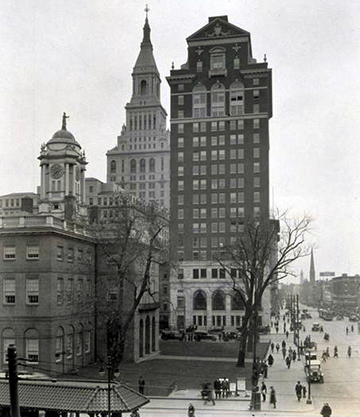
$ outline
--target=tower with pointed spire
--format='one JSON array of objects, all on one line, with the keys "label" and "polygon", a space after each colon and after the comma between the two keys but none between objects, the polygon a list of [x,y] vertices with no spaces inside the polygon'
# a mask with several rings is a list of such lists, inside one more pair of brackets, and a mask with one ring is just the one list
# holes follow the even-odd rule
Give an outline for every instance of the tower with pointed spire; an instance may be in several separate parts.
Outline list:
[{"label": "tower with pointed spire", "polygon": [[313,249],[311,249],[310,267],[309,276],[311,285],[314,286],[315,286],[315,271],[314,260]]},{"label": "tower with pointed spire", "polygon": [[126,123],[117,139],[117,146],[107,152],[107,181],[119,184],[131,193],[147,202],[156,202],[163,207],[169,207],[170,170],[169,166],[170,162],[169,132],[166,128],[166,120],[167,114],[161,103],[160,94],[161,79],[153,53],[153,48],[150,35],[151,31],[148,18],[149,7],[145,7],[146,15],[140,51],[132,73],[132,94],[130,102],[126,104]]}]

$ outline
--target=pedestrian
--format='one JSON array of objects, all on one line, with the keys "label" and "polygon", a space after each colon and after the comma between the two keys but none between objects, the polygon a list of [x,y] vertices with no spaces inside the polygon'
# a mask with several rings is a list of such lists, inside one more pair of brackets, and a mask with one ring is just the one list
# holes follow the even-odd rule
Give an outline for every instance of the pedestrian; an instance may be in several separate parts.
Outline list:
[{"label": "pedestrian", "polygon": [[276,345],[276,350],[278,354],[279,352],[280,346],[278,342]]},{"label": "pedestrian", "polygon": [[286,342],[284,339],[282,342],[282,348],[286,348]]},{"label": "pedestrian", "polygon": [[292,353],[293,351],[291,347],[290,346],[288,350],[288,354],[291,360],[292,357]]},{"label": "pedestrian", "polygon": [[286,353],[286,349],[284,346],[282,349],[283,358],[285,361]]},{"label": "pedestrian", "polygon": [[351,350],[352,352],[351,346],[349,346],[347,352],[349,359],[351,356]]},{"label": "pedestrian", "polygon": [[195,410],[194,406],[190,403],[188,409],[188,417],[195,417]]},{"label": "pedestrian", "polygon": [[295,362],[296,361],[296,357],[297,355],[295,350],[293,350],[292,356],[292,360]]},{"label": "pedestrian", "polygon": [[334,348],[334,356],[332,357],[336,358],[334,357],[338,358],[338,349],[336,345]]},{"label": "pedestrian", "polygon": [[300,382],[301,381],[297,381],[297,384],[295,386],[295,390],[298,401],[300,401],[302,397],[302,386]]},{"label": "pedestrian", "polygon": [[132,411],[130,415],[130,417],[140,417],[140,415],[138,411],[138,409],[136,409]]},{"label": "pedestrian", "polygon": [[322,361],[325,362],[326,362],[327,355],[325,350],[324,352],[323,350],[322,357]]},{"label": "pedestrian", "polygon": [[271,386],[270,389],[270,404],[273,404],[274,408],[276,408],[276,394],[275,390],[273,386]]},{"label": "pedestrian", "polygon": [[274,359],[272,355],[270,354],[268,357],[268,363],[270,367],[273,365],[274,361]]},{"label": "pedestrian", "polygon": [[285,361],[288,369],[290,369],[291,364],[291,360],[289,356],[287,356]]},{"label": "pedestrian", "polygon": [[276,333],[280,332],[279,331],[279,327],[277,325],[276,327]]},{"label": "pedestrian", "polygon": [[138,382],[139,392],[139,393],[144,395],[145,385],[145,381],[141,375]]},{"label": "pedestrian", "polygon": [[323,405],[321,412],[319,413],[324,417],[330,417],[332,413],[332,410],[328,403],[324,403],[324,407]]},{"label": "pedestrian", "polygon": [[213,393],[211,389],[209,388],[207,392],[207,398],[206,396],[204,404],[206,404],[206,403],[211,401],[213,406],[214,404],[215,406],[215,402],[213,397]]},{"label": "pedestrian", "polygon": [[266,400],[267,388],[265,383],[264,382],[263,380],[261,387],[262,401],[265,402]]},{"label": "pedestrian", "polygon": [[217,378],[214,382],[214,388],[215,394],[215,398],[218,399],[220,398],[221,390],[221,383],[219,379]]},{"label": "pedestrian", "polygon": [[271,344],[271,352],[274,353],[274,351],[275,345],[273,341]]},{"label": "pedestrian", "polygon": [[268,366],[265,362],[264,364],[263,371],[264,378],[267,379],[268,377]]},{"label": "pedestrian", "polygon": [[286,331],[286,336],[287,340],[289,336],[289,332],[287,331]]},{"label": "pedestrian", "polygon": [[347,326],[346,329],[346,335],[348,335],[349,330]]},{"label": "pedestrian", "polygon": [[354,327],[355,326],[351,325],[351,332],[354,332]]},{"label": "pedestrian", "polygon": [[305,385],[303,385],[302,388],[303,398],[307,398],[306,397],[307,390]]}]

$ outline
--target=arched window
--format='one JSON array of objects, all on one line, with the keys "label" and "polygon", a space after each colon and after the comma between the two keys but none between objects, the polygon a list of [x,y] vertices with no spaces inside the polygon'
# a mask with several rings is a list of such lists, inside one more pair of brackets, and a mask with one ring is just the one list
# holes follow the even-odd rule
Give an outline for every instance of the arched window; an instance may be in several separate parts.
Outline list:
[{"label": "arched window", "polygon": [[110,165],[110,169],[111,173],[116,173],[116,161],[114,160],[112,160]]},{"label": "arched window", "polygon": [[147,93],[147,84],[146,80],[142,80],[140,84],[140,95],[146,95]]},{"label": "arched window", "polygon": [[139,325],[139,357],[143,357],[144,353],[144,348],[143,350],[144,344],[144,328],[143,321],[141,318]]},{"label": "arched window", "polygon": [[244,304],[238,292],[234,292],[231,298],[231,310],[244,310]]},{"label": "arched window", "polygon": [[193,115],[193,117],[206,117],[206,87],[200,83],[198,83],[194,88],[192,92]]},{"label": "arched window", "polygon": [[59,326],[57,330],[56,340],[55,357],[55,361],[58,362],[63,362],[64,356],[63,354],[64,350],[64,335],[65,333],[63,327]]},{"label": "arched window", "polygon": [[145,322],[145,354],[149,354],[150,352],[150,320],[149,316],[147,316]]},{"label": "arched window", "polygon": [[78,356],[82,356],[83,354],[83,345],[84,329],[82,324],[80,323],[78,326],[76,336],[76,355]]},{"label": "arched window", "polygon": [[149,172],[155,172],[155,160],[154,158],[150,158],[149,163]]},{"label": "arched window", "polygon": [[73,358],[74,354],[74,328],[71,324],[68,329],[68,331],[66,343],[66,355],[67,359],[69,359]]},{"label": "arched window", "polygon": [[144,158],[143,157],[140,161],[140,173],[145,173],[146,171],[146,162]]},{"label": "arched window", "polygon": [[193,310],[205,310],[207,309],[207,305],[206,294],[201,290],[199,290],[195,292],[193,298]]},{"label": "arched window", "polygon": [[214,292],[212,298],[212,310],[225,310],[225,296],[223,292],[219,290],[218,290]]},{"label": "arched window", "polygon": [[156,326],[155,317],[153,317],[152,320],[152,329],[151,333],[152,335],[151,339],[152,343],[152,351],[155,351],[156,349],[156,344],[155,340],[157,339],[155,339],[156,333]]},{"label": "arched window", "polygon": [[130,172],[132,173],[136,173],[136,160],[134,159],[132,159],[130,163]]},{"label": "arched window", "polygon": [[217,83],[212,86],[211,93],[211,115],[214,117],[220,116],[224,116],[225,114],[225,89],[222,83]]},{"label": "arched window", "polygon": [[26,359],[33,364],[35,364],[39,362],[39,337],[38,332],[37,330],[32,328],[25,331],[25,341],[26,355]]},{"label": "arched window", "polygon": [[241,82],[237,81],[230,86],[229,93],[229,97],[230,101],[229,105],[230,109],[230,115],[232,116],[236,116],[244,114],[244,86]]},{"label": "arched window", "polygon": [[7,328],[3,330],[2,335],[3,356],[3,364],[5,365],[8,361],[7,354],[8,348],[11,344],[15,345],[16,342],[15,337],[15,332],[12,328]]}]

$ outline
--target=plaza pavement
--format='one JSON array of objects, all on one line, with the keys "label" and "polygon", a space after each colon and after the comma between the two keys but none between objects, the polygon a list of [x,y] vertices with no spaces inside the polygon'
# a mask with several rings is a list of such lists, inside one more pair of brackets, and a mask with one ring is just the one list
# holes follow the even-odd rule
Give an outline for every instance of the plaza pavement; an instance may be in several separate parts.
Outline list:
[{"label": "plaza pavement", "polygon": [[[297,381],[307,385],[305,378],[303,360],[292,362],[289,370],[285,364],[280,348],[279,353],[276,353],[276,348],[273,354],[274,362],[273,366],[269,367],[268,378],[264,380],[268,390],[267,398],[265,402],[261,402],[261,411],[249,411],[250,400],[250,396],[246,397],[244,392],[238,397],[217,400],[214,406],[209,402],[205,404],[201,397],[199,390],[186,390],[174,391],[169,397],[149,397],[151,402],[141,409],[141,416],[153,417],[164,416],[187,416],[187,409],[190,403],[194,405],[196,412],[196,416],[216,417],[238,415],[259,416],[295,415],[320,416],[319,410],[322,405],[314,402],[307,404],[306,399],[297,400],[295,393],[295,385]],[[294,350],[295,346],[292,342],[292,334],[286,339],[284,334],[279,333],[262,336],[263,342],[270,338],[275,344],[280,343],[285,339],[287,343],[287,349],[291,346]],[[277,400],[277,406],[275,410],[269,403],[269,399],[270,385],[275,388]],[[233,359],[223,358],[193,358],[190,359],[212,362],[213,361],[233,361]],[[182,357],[183,360],[189,360],[189,358]],[[259,385],[261,385],[262,379],[260,378]],[[180,359],[180,357],[174,357],[174,359]]]}]

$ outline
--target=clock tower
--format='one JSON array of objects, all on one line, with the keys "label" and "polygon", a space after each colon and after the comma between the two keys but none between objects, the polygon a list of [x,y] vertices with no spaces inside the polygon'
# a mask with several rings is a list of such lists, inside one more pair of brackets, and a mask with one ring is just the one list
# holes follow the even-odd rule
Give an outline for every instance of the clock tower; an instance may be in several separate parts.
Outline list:
[{"label": "clock tower", "polygon": [[67,122],[68,116],[64,113],[62,119],[62,126],[47,143],[42,145],[39,158],[41,170],[41,179],[39,209],[39,214],[51,213],[57,217],[68,220],[73,220],[74,214],[85,215],[86,211],[85,206],[85,179],[86,163],[85,153],[72,134],[67,129]]}]

